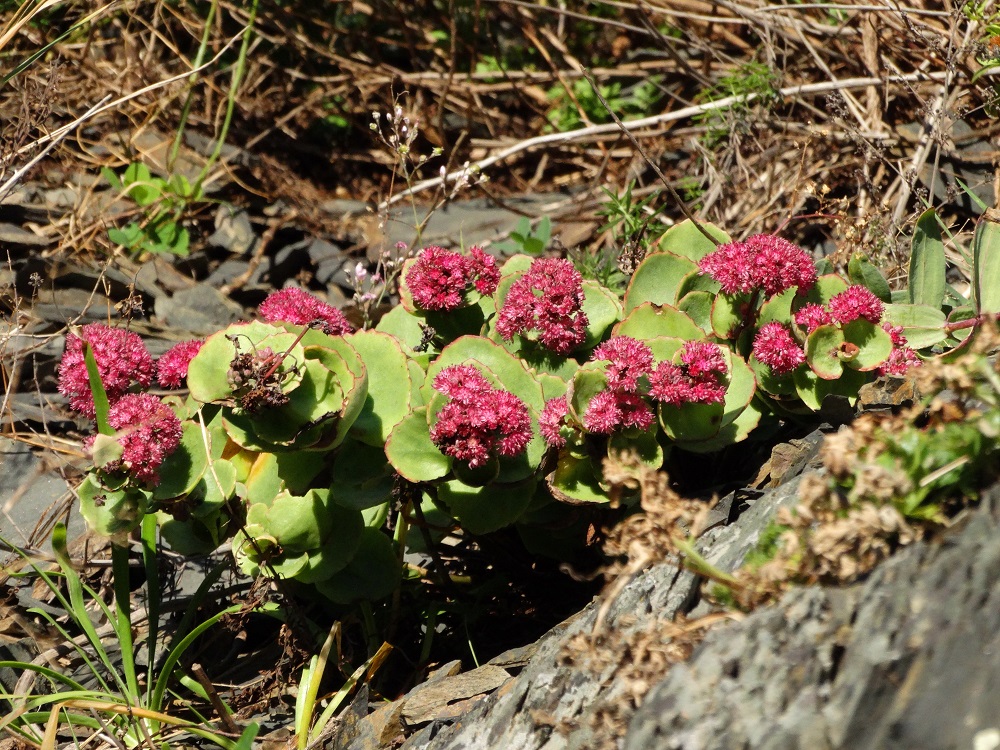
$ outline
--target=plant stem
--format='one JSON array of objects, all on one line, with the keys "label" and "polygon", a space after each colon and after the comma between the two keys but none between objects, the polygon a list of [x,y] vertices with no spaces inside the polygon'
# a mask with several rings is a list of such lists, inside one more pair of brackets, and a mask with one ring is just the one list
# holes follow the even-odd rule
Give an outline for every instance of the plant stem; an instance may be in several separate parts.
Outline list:
[{"label": "plant stem", "polygon": [[157,553],[157,518],[153,513],[147,513],[143,518],[141,524],[141,536],[143,559],[147,588],[147,621],[148,625],[147,644],[147,670],[146,701],[147,705],[151,697],[154,680],[160,605],[160,594]]}]

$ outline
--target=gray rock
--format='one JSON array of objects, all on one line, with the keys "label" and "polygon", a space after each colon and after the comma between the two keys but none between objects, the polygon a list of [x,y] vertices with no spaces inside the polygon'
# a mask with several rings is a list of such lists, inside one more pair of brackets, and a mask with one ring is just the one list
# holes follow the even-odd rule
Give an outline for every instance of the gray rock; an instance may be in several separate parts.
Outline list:
[{"label": "gray rock", "polygon": [[208,244],[216,247],[220,247],[235,254],[248,254],[256,243],[260,241],[252,226],[249,216],[246,211],[234,209],[225,205],[219,207],[215,217],[215,230],[207,239]]},{"label": "gray rock", "polygon": [[0,223],[0,247],[11,245],[25,247],[45,247],[52,243],[51,239],[24,229],[16,225],[8,223]]},{"label": "gray rock", "polygon": [[840,748],[886,750],[925,748],[970,748],[984,745],[998,725],[996,709],[1000,686],[1000,486],[983,495],[981,507],[952,529],[942,543],[920,543],[909,547],[882,565],[862,585],[836,590],[813,588],[789,592],[777,606],[760,611],[739,624],[712,632],[688,663],[678,665],[651,691],[634,716],[624,744],[625,750],[720,748]]},{"label": "gray rock", "polygon": [[206,284],[199,284],[186,289],[178,291],[171,297],[161,296],[156,299],[154,310],[162,326],[182,331],[188,331],[196,335],[209,335],[244,317],[245,313],[242,307],[223,295],[215,288]]}]

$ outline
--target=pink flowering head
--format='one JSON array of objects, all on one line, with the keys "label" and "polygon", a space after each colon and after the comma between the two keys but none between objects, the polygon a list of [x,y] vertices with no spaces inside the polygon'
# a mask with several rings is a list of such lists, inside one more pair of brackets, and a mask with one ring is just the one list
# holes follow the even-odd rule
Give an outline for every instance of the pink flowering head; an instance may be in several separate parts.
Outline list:
[{"label": "pink flowering head", "polygon": [[442,370],[433,381],[434,388],[448,396],[450,401],[438,412],[436,421],[430,432],[431,440],[444,454],[465,462],[473,469],[486,465],[493,457],[518,455],[525,450],[532,436],[531,421],[527,406],[515,395],[505,390],[493,388],[473,365],[455,365]]},{"label": "pink flowering head", "polygon": [[887,321],[882,323],[881,327],[889,334],[893,347],[902,347],[907,346],[908,342],[907,338],[903,333],[903,326],[895,326]]},{"label": "pink flowering head", "polygon": [[773,296],[796,286],[801,294],[807,292],[815,285],[817,277],[815,265],[807,253],[786,239],[772,235],[758,234],[744,240],[752,255],[759,284],[767,294]]},{"label": "pink flowering head", "polygon": [[471,274],[475,288],[482,296],[492,296],[496,290],[500,279],[500,272],[495,259],[477,246],[473,246],[470,250],[471,268]]},{"label": "pink flowering head", "polygon": [[889,358],[877,369],[878,376],[900,376],[905,375],[910,368],[922,366],[922,361],[915,350],[905,345],[891,350]]},{"label": "pink flowering head", "polygon": [[541,346],[557,354],[566,355],[585,341],[587,318],[582,309],[584,297],[581,276],[568,260],[554,258],[536,259],[527,272],[512,284],[497,319],[497,330],[508,342],[516,334],[536,337]]},{"label": "pink flowering head", "polygon": [[258,312],[265,321],[270,323],[283,322],[314,327],[331,336],[348,334],[354,330],[341,311],[300,288],[286,288],[270,294],[259,306]]},{"label": "pink flowering head", "polygon": [[181,423],[171,409],[158,398],[150,394],[126,394],[111,407],[108,417],[109,426],[116,431],[117,442],[122,446],[121,458],[103,467],[107,471],[124,471],[133,477],[138,483],[152,487],[159,483],[158,469],[166,457],[174,451],[179,444],[182,432]]},{"label": "pink flowering head", "polygon": [[565,397],[557,397],[547,401],[539,417],[539,425],[540,431],[547,444],[556,448],[563,448],[567,442],[566,438],[563,434],[563,430],[566,426],[566,418],[568,414],[568,404]]},{"label": "pink flowering head", "polygon": [[690,400],[691,380],[680,366],[670,362],[661,362],[654,369],[649,376],[650,389],[649,394],[656,401],[678,406]]},{"label": "pink flowering head", "polygon": [[619,392],[617,395],[618,407],[621,413],[621,426],[626,429],[647,430],[655,420],[654,412],[648,403],[638,394],[632,393]]},{"label": "pink flowering head", "polygon": [[795,313],[794,318],[796,324],[805,328],[808,334],[823,325],[827,325],[833,322],[829,313],[823,306],[816,304],[810,303],[805,305]]},{"label": "pink flowering head", "polygon": [[884,310],[882,301],[864,285],[852,285],[842,292],[834,296],[829,303],[830,316],[834,322],[845,325],[858,319],[863,318],[877,325],[880,321]]},{"label": "pink flowering head", "polygon": [[101,379],[109,401],[112,405],[124,396],[134,382],[146,388],[152,381],[155,368],[153,360],[138,334],[94,323],[82,327],[80,336],[69,334],[66,340],[66,348],[59,367],[58,391],[67,398],[72,409],[92,419],[96,414],[84,353],[84,341],[91,346]]},{"label": "pink flowering head", "polygon": [[161,387],[169,389],[176,389],[181,387],[187,376],[188,367],[191,361],[204,344],[204,340],[198,339],[181,342],[174,346],[161,356],[157,362],[157,380]]},{"label": "pink flowering head", "polygon": [[715,379],[719,376],[725,376],[728,372],[728,367],[721,349],[718,345],[708,342],[688,342],[682,347],[680,359],[687,374],[694,379]]},{"label": "pink flowering head", "polygon": [[760,328],[755,338],[753,346],[753,354],[760,362],[770,367],[774,374],[781,375],[792,372],[805,362],[805,355],[803,350],[796,342],[788,328],[778,322],[770,322]]},{"label": "pink flowering head", "polygon": [[649,373],[653,363],[653,354],[648,344],[627,336],[615,336],[596,347],[591,358],[597,360],[609,360],[605,370],[609,386],[614,389],[630,392],[636,392],[639,378]]},{"label": "pink flowering head", "polygon": [[722,291],[728,294],[749,293],[758,286],[758,277],[750,249],[744,242],[731,242],[719,246],[700,260],[699,267],[702,273],[708,275],[720,284]]},{"label": "pink flowering head", "polygon": [[597,394],[591,399],[584,416],[584,426],[589,432],[597,434],[609,434],[621,428],[623,415],[619,403],[618,395],[608,389]]},{"label": "pink flowering head", "polygon": [[437,246],[430,246],[423,249],[406,274],[405,281],[415,304],[422,309],[432,311],[450,311],[462,306],[472,270],[473,262],[469,257]]},{"label": "pink flowering head", "polygon": [[746,241],[726,243],[702,258],[698,265],[701,271],[719,282],[723,292],[728,294],[747,293],[763,290],[770,297],[795,286],[803,293],[812,288],[817,278],[815,267],[809,255],[789,241],[773,235],[758,234],[750,237]]}]

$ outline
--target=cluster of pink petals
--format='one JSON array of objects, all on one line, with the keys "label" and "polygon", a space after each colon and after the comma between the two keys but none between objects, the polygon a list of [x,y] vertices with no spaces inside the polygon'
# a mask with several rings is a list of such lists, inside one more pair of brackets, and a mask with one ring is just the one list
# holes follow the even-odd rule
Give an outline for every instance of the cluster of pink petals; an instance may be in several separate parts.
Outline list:
[{"label": "cluster of pink petals", "polygon": [[568,404],[565,397],[557,397],[547,401],[539,417],[539,427],[542,435],[548,445],[558,448],[565,446],[567,441],[562,432],[566,424],[566,418],[568,414]]},{"label": "cluster of pink petals", "polygon": [[700,270],[718,282],[726,294],[749,293],[762,290],[770,297],[796,286],[800,292],[807,292],[815,284],[817,276],[815,266],[807,253],[789,241],[773,235],[757,234],[741,242],[726,243],[702,258],[699,264]]},{"label": "cluster of pink petals", "polygon": [[582,309],[584,298],[581,275],[568,260],[556,258],[536,259],[527,272],[513,283],[497,317],[497,330],[508,342],[516,334],[524,334],[536,330],[539,343],[548,350],[561,355],[567,355],[585,340],[588,320]]},{"label": "cluster of pink petals", "polygon": [[770,367],[774,374],[781,375],[792,372],[805,362],[805,354],[803,350],[797,343],[788,328],[779,322],[770,322],[760,328],[754,340],[753,353],[757,360]]},{"label": "cluster of pink petals", "polygon": [[465,301],[465,296],[470,284],[482,295],[489,296],[495,292],[500,278],[500,273],[494,258],[478,247],[472,247],[468,256],[436,246],[429,246],[422,251],[406,275],[405,282],[416,305],[422,309],[432,311],[449,311],[461,307]]},{"label": "cluster of pink petals", "polygon": [[159,482],[158,469],[166,457],[174,451],[179,444],[182,432],[181,423],[171,409],[158,398],[150,394],[126,394],[112,406],[108,415],[108,423],[117,433],[117,440],[123,449],[121,458],[103,467],[107,471],[125,471],[139,482],[148,486],[156,486]]},{"label": "cluster of pink petals", "polygon": [[653,354],[648,345],[636,339],[626,336],[614,336],[595,348],[591,359],[608,361],[605,371],[610,388],[634,393],[638,386],[638,379],[649,373],[653,364]]},{"label": "cluster of pink petals", "polygon": [[654,400],[676,406],[680,406],[686,403],[720,403],[724,401],[727,386],[724,380],[729,371],[719,346],[709,342],[688,342],[681,351],[679,364],[662,362],[649,374],[650,395]]},{"label": "cluster of pink petals", "polygon": [[875,324],[880,323],[884,310],[883,303],[876,295],[863,285],[852,285],[847,289],[831,298],[828,304],[830,316],[833,322],[845,325],[861,318],[865,319]]},{"label": "cluster of pink petals", "polygon": [[805,328],[807,333],[811,333],[817,328],[823,325],[831,324],[833,320],[828,310],[823,306],[814,303],[810,303],[805,305],[795,313],[794,320],[796,324]]},{"label": "cluster of pink petals", "polygon": [[314,327],[330,335],[343,335],[353,332],[353,327],[340,310],[299,288],[290,287],[272,293],[259,305],[258,312],[265,321],[270,323],[283,322]]},{"label": "cluster of pink petals", "polygon": [[901,326],[894,326],[885,321],[881,326],[890,336],[894,347],[888,359],[878,368],[877,373],[881,376],[902,376],[912,367],[921,366],[922,362],[915,350],[908,346],[908,342]]},{"label": "cluster of pink petals", "polygon": [[644,430],[651,426],[655,418],[652,408],[639,394],[620,391],[606,390],[594,396],[589,403],[584,419],[584,425],[589,432],[599,434],[609,434],[618,430],[634,428]]},{"label": "cluster of pink petals", "polygon": [[157,362],[157,379],[161,387],[169,389],[176,389],[181,387],[187,376],[188,368],[191,361],[200,350],[204,342],[201,338],[178,343],[162,355]]},{"label": "cluster of pink petals", "polygon": [[154,361],[139,336],[135,333],[93,322],[82,328],[80,337],[72,334],[67,335],[66,346],[59,368],[58,391],[67,398],[72,409],[92,419],[95,415],[95,408],[85,361],[84,348],[85,340],[91,346],[100,376],[109,401],[112,405],[124,396],[134,382],[146,388],[152,381],[155,369]]},{"label": "cluster of pink petals", "polygon": [[438,413],[437,419],[430,432],[431,440],[444,454],[466,462],[473,469],[484,465],[495,456],[515,456],[525,449],[532,436],[530,416],[526,405],[515,395],[505,390],[494,388],[474,365],[454,365],[444,369],[434,378],[433,387],[450,398],[448,402]]}]

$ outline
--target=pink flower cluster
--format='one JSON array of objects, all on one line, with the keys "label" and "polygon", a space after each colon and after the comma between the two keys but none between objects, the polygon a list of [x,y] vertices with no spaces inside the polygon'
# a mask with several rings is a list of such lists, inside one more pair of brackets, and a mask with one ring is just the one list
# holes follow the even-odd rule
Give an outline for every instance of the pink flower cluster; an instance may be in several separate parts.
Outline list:
[{"label": "pink flower cluster", "polygon": [[508,342],[516,334],[524,335],[537,331],[537,340],[546,349],[560,355],[566,355],[585,341],[588,319],[582,308],[584,297],[581,275],[568,260],[555,258],[535,259],[528,271],[512,284],[497,319],[497,330]]},{"label": "pink flower cluster", "polygon": [[58,391],[67,398],[72,409],[92,419],[96,416],[84,352],[84,342],[88,343],[92,349],[100,377],[110,403],[114,404],[125,395],[134,382],[146,388],[152,381],[155,369],[154,361],[139,336],[135,333],[93,322],[83,327],[80,336],[69,334],[66,340],[66,348],[59,367]]},{"label": "pink flower cluster", "polygon": [[824,325],[846,325],[858,319],[864,319],[876,324],[880,322],[884,311],[883,302],[864,285],[853,285],[831,298],[827,306],[810,303],[805,305],[794,314],[795,323],[804,328],[807,334]]},{"label": "pink flower cluster", "polygon": [[563,429],[567,426],[568,404],[565,397],[556,397],[547,401],[539,417],[539,427],[542,435],[548,445],[558,448],[565,446],[567,442]]},{"label": "pink flower cluster", "polygon": [[126,394],[109,409],[108,420],[110,427],[117,431],[117,441],[123,448],[121,458],[102,467],[106,471],[126,471],[141,483],[151,486],[159,484],[158,469],[166,457],[174,451],[179,444],[182,432],[181,423],[171,409],[158,398],[150,394]]},{"label": "pink flower cluster", "polygon": [[[648,429],[653,423],[655,416],[653,409],[643,396],[644,391],[653,400],[678,406],[687,403],[721,403],[725,396],[728,368],[721,350],[717,345],[707,342],[687,342],[681,350],[678,363],[661,362],[654,367],[652,350],[645,343],[629,337],[615,336],[596,348],[593,359],[609,361],[605,368],[609,388],[593,396],[583,417],[584,427],[591,433],[608,434],[624,429]],[[560,414],[564,417],[566,410],[561,406],[552,405],[551,416],[543,413],[543,435],[550,445],[562,446],[559,430],[565,421],[553,419]]]},{"label": "pink flower cluster", "polygon": [[880,376],[901,376],[912,367],[919,367],[923,363],[915,351],[909,346],[901,326],[894,326],[885,321],[881,326],[890,336],[894,347],[888,359],[876,370]]},{"label": "pink flower cluster", "polygon": [[488,381],[474,365],[454,365],[445,368],[435,377],[432,384],[435,389],[447,396],[449,400],[439,412],[430,433],[431,440],[444,454],[468,463],[469,467],[474,469],[484,465],[494,456],[515,456],[525,449],[532,437],[531,421],[527,406],[515,395],[505,390],[493,388]]},{"label": "pink flower cluster", "polygon": [[200,350],[205,341],[200,339],[196,339],[178,343],[161,356],[157,361],[157,379],[162,388],[175,389],[180,388],[187,376],[188,368],[191,361]]},{"label": "pink flower cluster", "polygon": [[805,362],[805,353],[796,341],[788,327],[779,322],[771,322],[762,326],[758,331],[753,344],[753,353],[757,360],[769,367],[775,375],[782,375],[792,372]]},{"label": "pink flower cluster", "polygon": [[702,258],[699,264],[701,272],[709,275],[719,283],[726,294],[749,293],[762,290],[771,297],[795,286],[802,294],[812,288],[817,278],[815,266],[807,253],[789,241],[773,235],[760,234],[752,236],[741,242],[726,243]]},{"label": "pink flower cluster", "polygon": [[495,292],[501,276],[494,258],[478,247],[472,247],[468,256],[436,246],[429,246],[422,251],[406,275],[405,282],[416,305],[422,309],[432,311],[451,311],[464,305],[466,292],[471,284],[482,296],[490,296]]},{"label": "pink flower cluster", "polygon": [[315,296],[301,289],[290,287],[272,293],[258,306],[258,312],[265,321],[270,323],[283,322],[314,327],[331,336],[348,334],[354,331],[353,327],[340,310],[324,302]]},{"label": "pink flower cluster", "polygon": [[709,342],[687,342],[681,350],[679,364],[662,362],[649,374],[650,396],[655,400],[676,406],[686,403],[720,403],[724,401],[727,384],[724,380],[728,374],[728,368],[719,346]]}]

